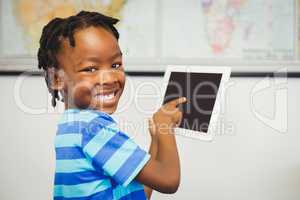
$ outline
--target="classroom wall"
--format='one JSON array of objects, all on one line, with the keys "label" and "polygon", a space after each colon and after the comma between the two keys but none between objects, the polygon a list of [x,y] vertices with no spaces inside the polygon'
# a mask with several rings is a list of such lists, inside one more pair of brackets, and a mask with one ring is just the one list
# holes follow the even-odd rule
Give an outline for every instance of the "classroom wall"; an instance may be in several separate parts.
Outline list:
[{"label": "classroom wall", "polygon": [[[220,120],[221,124],[216,131],[217,135],[212,142],[205,142],[194,139],[177,136],[177,140],[180,154],[182,178],[180,187],[177,193],[173,195],[165,195],[154,192],[152,199],[229,200],[300,200],[300,141],[298,112],[300,111],[300,79],[294,78],[287,79],[283,78],[274,79],[258,78],[232,78],[226,93],[225,100],[220,104],[222,109]],[[0,101],[0,149],[0,178],[0,200],[40,200],[51,199],[54,168],[54,151],[53,144],[56,128],[56,124],[62,110],[62,104],[55,111],[51,108],[44,80],[38,76],[20,78],[16,76],[0,76],[0,83],[1,96]],[[113,116],[120,122],[120,126],[144,148],[148,148],[150,138],[147,132],[147,120],[159,105],[160,94],[159,89],[162,82],[162,77],[128,77],[125,91],[120,103],[119,112]]]}]

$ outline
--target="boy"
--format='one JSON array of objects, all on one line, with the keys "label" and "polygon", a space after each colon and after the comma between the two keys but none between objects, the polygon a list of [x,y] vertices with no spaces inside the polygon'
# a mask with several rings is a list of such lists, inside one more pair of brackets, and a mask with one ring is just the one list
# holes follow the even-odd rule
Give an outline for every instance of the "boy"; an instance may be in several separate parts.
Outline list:
[{"label": "boy", "polygon": [[165,193],[173,193],[177,190],[180,179],[180,169],[176,143],[173,133],[173,128],[180,122],[182,114],[177,107],[178,104],[186,102],[185,98],[176,99],[162,106],[152,117],[149,129],[152,137],[149,154],[140,148],[123,132],[117,128],[116,123],[110,115],[115,111],[125,83],[125,75],[122,63],[122,55],[118,43],[119,34],[114,25],[119,20],[94,12],[88,12],[82,11],[76,15],[64,19],[60,18],[55,18],[44,27],[40,42],[38,54],[39,69],[44,69],[46,81],[49,91],[52,95],[52,105],[56,106],[56,101],[61,94],[65,106],[65,110],[59,122],[55,143],[56,159],[56,167],[54,193],[54,199],[58,200],[108,199],[143,199],[150,198],[153,189]]}]

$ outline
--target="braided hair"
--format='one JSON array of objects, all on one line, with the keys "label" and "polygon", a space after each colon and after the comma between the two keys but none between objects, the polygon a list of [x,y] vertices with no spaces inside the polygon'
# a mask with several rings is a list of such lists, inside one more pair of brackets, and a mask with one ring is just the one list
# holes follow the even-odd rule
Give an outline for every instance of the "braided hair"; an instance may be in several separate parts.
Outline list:
[{"label": "braided hair", "polygon": [[114,26],[119,20],[96,12],[81,11],[77,15],[71,16],[67,18],[55,18],[48,23],[48,24],[44,26],[41,37],[39,42],[40,46],[37,53],[38,61],[38,68],[44,70],[45,80],[49,91],[52,96],[52,106],[55,107],[56,105],[56,99],[60,101],[58,90],[51,89],[48,69],[52,68],[59,69],[59,64],[56,56],[60,48],[63,39],[68,39],[70,46],[75,47],[75,42],[74,35],[75,31],[87,28],[93,26],[97,27],[101,27],[108,31],[112,33],[117,40],[119,39],[119,34],[117,30]]}]

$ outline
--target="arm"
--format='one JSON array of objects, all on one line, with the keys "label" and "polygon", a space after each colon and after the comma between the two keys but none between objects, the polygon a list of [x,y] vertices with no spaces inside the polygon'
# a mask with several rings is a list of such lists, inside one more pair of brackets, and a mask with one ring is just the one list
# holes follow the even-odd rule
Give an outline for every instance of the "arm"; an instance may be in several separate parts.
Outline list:
[{"label": "arm", "polygon": [[176,141],[174,136],[173,129],[175,125],[179,123],[182,117],[182,113],[180,111],[177,107],[177,105],[186,102],[186,98],[180,98],[167,103],[160,110],[154,114],[153,119],[154,124],[156,128],[157,138],[157,156],[151,158],[139,173],[136,178],[140,182],[147,186],[156,190],[163,193],[175,193],[178,188],[180,180],[180,169],[179,158],[177,150]]},{"label": "arm", "polygon": [[[151,137],[151,142],[149,150],[149,155],[150,153],[151,157],[155,158],[157,157],[158,145],[157,147],[158,143],[158,139],[157,136],[155,132],[154,124],[153,123],[151,118],[149,121],[149,130]],[[148,199],[150,199],[152,194],[153,189],[145,185],[144,188],[147,198]]]}]

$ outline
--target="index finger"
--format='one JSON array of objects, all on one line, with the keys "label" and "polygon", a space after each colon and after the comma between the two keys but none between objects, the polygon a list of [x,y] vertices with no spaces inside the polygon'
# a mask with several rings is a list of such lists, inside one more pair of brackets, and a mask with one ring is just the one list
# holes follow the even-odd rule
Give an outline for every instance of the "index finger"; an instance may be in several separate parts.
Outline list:
[{"label": "index finger", "polygon": [[186,97],[182,97],[175,99],[167,103],[167,104],[175,107],[180,104],[183,103],[185,103],[187,101]]}]

